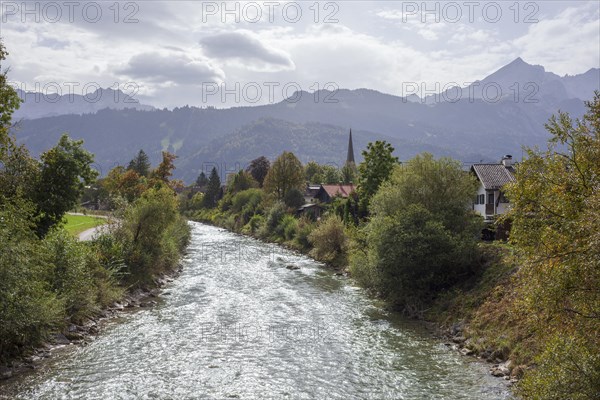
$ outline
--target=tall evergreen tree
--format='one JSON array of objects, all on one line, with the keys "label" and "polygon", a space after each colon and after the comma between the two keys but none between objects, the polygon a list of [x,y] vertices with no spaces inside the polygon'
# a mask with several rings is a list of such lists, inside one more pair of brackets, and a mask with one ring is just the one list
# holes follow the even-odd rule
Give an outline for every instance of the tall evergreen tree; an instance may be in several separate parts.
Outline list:
[{"label": "tall evergreen tree", "polygon": [[211,208],[215,207],[219,199],[221,192],[221,181],[217,170],[214,166],[209,177],[208,184],[206,190],[204,194],[203,202],[203,206],[207,208]]},{"label": "tall evergreen tree", "polygon": [[147,177],[149,174],[151,165],[148,157],[146,153],[141,149],[140,149],[136,157],[131,160],[127,168],[128,170],[132,170],[136,172],[141,176]]},{"label": "tall evergreen tree", "polygon": [[202,171],[196,180],[196,186],[201,187],[203,187],[207,185],[208,183],[208,179],[205,173]]}]

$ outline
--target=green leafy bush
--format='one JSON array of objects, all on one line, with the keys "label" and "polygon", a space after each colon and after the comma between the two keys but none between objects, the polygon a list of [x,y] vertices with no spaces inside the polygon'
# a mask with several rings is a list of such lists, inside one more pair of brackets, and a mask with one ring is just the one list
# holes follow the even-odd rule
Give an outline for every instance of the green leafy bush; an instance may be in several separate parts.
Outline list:
[{"label": "green leafy bush", "polygon": [[166,271],[173,268],[178,258],[178,251],[186,245],[189,239],[189,228],[185,220],[178,215],[176,198],[170,189],[164,187],[159,189],[150,189],[127,208],[121,225],[117,232],[117,237],[124,242],[124,260],[133,283],[143,283],[149,281],[155,273]]},{"label": "green leafy bush", "polygon": [[330,216],[319,223],[313,231],[309,234],[308,239],[313,247],[310,253],[311,256],[318,260],[326,262],[335,267],[340,268],[346,266],[347,262],[348,241],[344,231],[344,225],[342,220],[337,216]]},{"label": "green leafy bush", "polygon": [[292,240],[295,236],[298,227],[298,223],[297,219],[293,216],[288,214],[283,217],[280,223],[276,229],[276,235],[288,241]]},{"label": "green leafy bush", "polygon": [[57,298],[47,280],[51,270],[51,266],[44,252],[44,246],[33,232],[34,226],[29,220],[34,209],[24,202],[15,205],[7,202],[0,211],[0,280],[0,361],[21,353],[27,347],[39,344],[53,328],[60,326],[64,316],[63,301]]},{"label": "green leafy bush", "polygon": [[287,208],[283,202],[276,202],[268,211],[265,220],[265,222],[261,228],[258,233],[260,237],[265,238],[271,237],[280,223],[281,219],[286,215]]}]

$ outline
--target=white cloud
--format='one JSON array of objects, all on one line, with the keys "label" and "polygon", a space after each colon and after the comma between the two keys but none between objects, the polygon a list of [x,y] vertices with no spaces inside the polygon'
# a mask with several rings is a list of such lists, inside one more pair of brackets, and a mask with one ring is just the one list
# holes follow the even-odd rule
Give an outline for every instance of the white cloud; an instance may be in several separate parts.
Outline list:
[{"label": "white cloud", "polygon": [[222,70],[213,66],[207,59],[193,59],[184,54],[178,53],[169,53],[165,54],[154,52],[137,54],[130,59],[127,64],[116,70],[116,72],[138,80],[160,84],[187,85],[200,86],[204,83],[211,82],[221,82],[225,76]]},{"label": "white cloud", "polygon": [[543,65],[546,69],[559,74],[574,74],[584,72],[591,67],[598,67],[600,60],[600,21],[599,3],[595,2],[578,7],[569,7],[554,18],[546,18],[531,26],[526,34],[518,38],[512,42],[516,52],[531,63]]},{"label": "white cloud", "polygon": [[294,68],[294,64],[288,53],[271,46],[265,44],[258,35],[248,31],[242,30],[231,32],[224,32],[202,38],[200,42],[205,54],[210,57],[226,60],[234,60],[253,67],[253,69],[265,70],[269,71]]}]

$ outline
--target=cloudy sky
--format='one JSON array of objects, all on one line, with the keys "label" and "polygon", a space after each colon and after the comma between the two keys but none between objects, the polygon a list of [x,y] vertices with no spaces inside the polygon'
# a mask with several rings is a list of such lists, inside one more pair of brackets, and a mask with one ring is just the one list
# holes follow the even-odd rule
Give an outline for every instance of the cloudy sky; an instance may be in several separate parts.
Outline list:
[{"label": "cloudy sky", "polygon": [[98,86],[120,88],[144,103],[160,107],[213,105],[218,107],[267,103],[277,101],[299,89],[369,88],[397,95],[406,95],[407,82],[415,82],[430,91],[454,82],[464,85],[487,75],[518,57],[531,64],[538,64],[559,75],[582,73],[600,65],[600,1],[471,2],[313,1],[202,2],[198,1],[41,2],[1,1],[0,34],[10,54],[2,68],[10,67],[9,79],[24,89],[32,92],[36,88],[67,93],[85,94]]}]

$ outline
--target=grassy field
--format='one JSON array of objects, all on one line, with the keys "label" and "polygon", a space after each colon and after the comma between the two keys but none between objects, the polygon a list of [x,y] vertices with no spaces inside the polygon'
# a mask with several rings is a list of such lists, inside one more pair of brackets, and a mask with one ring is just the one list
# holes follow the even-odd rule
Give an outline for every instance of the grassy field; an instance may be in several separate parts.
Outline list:
[{"label": "grassy field", "polygon": [[76,215],[67,214],[64,218],[65,224],[65,228],[67,231],[75,236],[88,229],[108,223],[105,218],[100,218],[92,216]]}]

